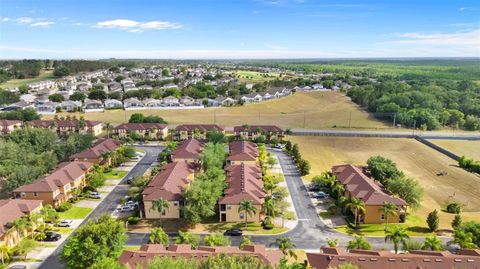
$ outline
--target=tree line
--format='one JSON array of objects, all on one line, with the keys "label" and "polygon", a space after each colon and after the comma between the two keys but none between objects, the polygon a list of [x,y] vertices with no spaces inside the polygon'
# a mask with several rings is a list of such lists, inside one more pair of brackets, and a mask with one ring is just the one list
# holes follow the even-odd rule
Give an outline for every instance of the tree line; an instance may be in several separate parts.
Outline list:
[{"label": "tree line", "polygon": [[459,160],[458,162],[460,167],[468,171],[473,172],[480,173],[480,161],[477,161],[471,158],[465,157],[467,156],[462,156]]}]

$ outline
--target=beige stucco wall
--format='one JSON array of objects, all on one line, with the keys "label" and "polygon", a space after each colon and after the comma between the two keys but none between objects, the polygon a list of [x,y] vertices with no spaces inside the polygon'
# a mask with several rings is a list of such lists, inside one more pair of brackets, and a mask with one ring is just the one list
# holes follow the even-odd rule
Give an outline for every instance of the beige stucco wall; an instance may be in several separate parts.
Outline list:
[{"label": "beige stucco wall", "polygon": [[[239,213],[238,211],[239,205],[226,205],[226,211],[220,211],[220,222],[222,213],[226,213],[226,222],[244,222],[246,218],[241,218],[241,214],[245,214],[243,211]],[[256,209],[257,207],[256,213],[251,215],[247,215],[247,221],[261,221],[261,205],[255,205]]]},{"label": "beige stucco wall", "polygon": [[[385,219],[382,219],[382,212],[380,212],[380,208],[383,206],[365,206],[365,215],[364,222],[367,224],[374,224],[385,223]],[[397,214],[395,216],[389,215],[388,218],[388,222],[391,223],[398,223],[399,221],[400,212],[401,211],[397,210]]]},{"label": "beige stucco wall", "polygon": [[229,161],[228,160],[229,164],[234,165],[239,165],[243,163],[243,164],[251,166],[255,166],[257,165],[257,161],[256,160],[254,161]]},{"label": "beige stucco wall", "polygon": [[174,204],[174,201],[168,201],[169,205],[169,207],[168,208],[164,210],[165,214],[166,215],[160,215],[160,211],[159,213],[156,209],[152,211],[152,201],[144,201],[145,214],[145,218],[148,219],[176,219],[180,218],[180,204],[177,200],[177,205]]}]

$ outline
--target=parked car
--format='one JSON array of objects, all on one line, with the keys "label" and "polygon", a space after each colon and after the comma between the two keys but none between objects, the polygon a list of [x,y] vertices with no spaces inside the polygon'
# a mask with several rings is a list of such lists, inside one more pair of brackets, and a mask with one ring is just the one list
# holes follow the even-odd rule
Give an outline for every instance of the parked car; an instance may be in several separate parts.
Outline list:
[{"label": "parked car", "polygon": [[8,269],[27,269],[27,267],[28,266],[24,265],[16,264],[18,265],[14,265],[7,268]]},{"label": "parked car", "polygon": [[144,155],[144,154],[140,152],[136,152],[136,156],[139,157],[143,157]]},{"label": "parked car", "polygon": [[139,205],[139,203],[137,201],[129,200],[124,204],[128,206],[138,207]]},{"label": "parked car", "polygon": [[130,160],[140,160],[140,157],[138,156],[134,156],[136,157],[131,157]]},{"label": "parked car", "polygon": [[315,198],[320,199],[327,198],[330,196],[326,193],[321,191],[314,194],[314,196]]},{"label": "parked car", "polygon": [[57,233],[49,231],[47,232],[45,232],[45,236],[46,236],[44,240],[42,241],[58,241],[61,237],[61,235]]},{"label": "parked car", "polygon": [[280,149],[284,149],[285,145],[283,144],[277,144],[273,146],[275,147],[273,148]]},{"label": "parked car", "polygon": [[314,184],[310,184],[308,187],[308,190],[313,192],[317,192],[321,190],[321,186],[318,184],[313,183]]},{"label": "parked car", "polygon": [[70,227],[73,221],[68,219],[66,219],[61,221],[56,225],[59,227]]},{"label": "parked car", "polygon": [[242,236],[243,232],[241,229],[235,228],[231,228],[233,229],[229,229],[224,232],[224,235],[229,236]]},{"label": "parked car", "polygon": [[126,184],[131,184],[133,180],[133,177],[131,176],[129,177],[128,178],[126,182],[128,183]]},{"label": "parked car", "polygon": [[129,205],[123,205],[122,207],[121,205],[120,212],[127,212],[134,211],[134,207]]},{"label": "parked car", "polygon": [[97,192],[91,192],[89,196],[90,198],[97,199],[101,199],[101,195]]}]

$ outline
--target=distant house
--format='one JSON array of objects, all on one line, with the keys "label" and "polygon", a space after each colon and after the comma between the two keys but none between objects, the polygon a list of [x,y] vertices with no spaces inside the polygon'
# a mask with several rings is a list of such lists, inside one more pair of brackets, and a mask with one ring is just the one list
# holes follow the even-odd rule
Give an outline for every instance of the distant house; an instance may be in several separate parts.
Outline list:
[{"label": "distant house", "polygon": [[120,83],[116,82],[111,82],[107,84],[109,85],[108,86],[109,92],[115,92],[122,91],[122,85]]},{"label": "distant house", "polygon": [[344,165],[332,166],[332,174],[337,177],[337,181],[343,185],[345,190],[344,195],[348,198],[354,197],[362,201],[365,206],[365,212],[360,214],[358,218],[360,223],[371,224],[384,223],[386,216],[385,217],[379,209],[387,202],[392,203],[397,206],[395,215],[389,217],[389,222],[392,223],[405,222],[407,203],[401,199],[390,195],[380,183],[376,182],[366,174],[362,168],[353,165],[348,164]]},{"label": "distant house", "polygon": [[194,250],[191,245],[186,244],[165,246],[160,244],[148,244],[140,247],[140,250],[124,250],[118,259],[119,264],[126,266],[127,269],[142,269],[147,268],[148,262],[156,258],[163,257],[168,257],[172,259],[184,258],[188,260],[192,259],[199,261],[214,256],[221,255],[245,257],[253,257],[269,267],[274,268],[279,264],[283,256],[282,252],[279,250],[267,250],[264,245],[246,245],[241,249],[231,246],[216,246],[214,247],[200,246]]},{"label": "distant house", "polygon": [[124,107],[125,108],[135,108],[144,107],[144,106],[143,102],[142,102],[136,98],[128,98],[123,101]]},{"label": "distant house", "polygon": [[145,107],[156,108],[161,107],[163,104],[162,100],[158,99],[148,99],[144,101],[144,103]]},{"label": "distant house", "polygon": [[8,120],[0,119],[0,134],[3,135],[9,134],[16,130],[16,129],[20,129],[22,126],[22,122],[18,120]]},{"label": "distant house", "polygon": [[104,107],[107,109],[114,109],[123,108],[123,103],[121,101],[114,99],[106,99],[104,102]]},{"label": "distant house", "polygon": [[226,176],[227,187],[224,192],[224,196],[218,200],[220,214],[219,214],[221,222],[241,222],[246,220],[245,212],[239,211],[240,203],[245,200],[251,201],[256,209],[256,213],[247,218],[252,221],[261,221],[262,205],[266,196],[263,187],[262,173],[257,166],[249,165],[243,163],[238,165],[231,165],[226,168],[227,175]]},{"label": "distant house", "polygon": [[2,109],[0,110],[5,111],[22,110],[24,110],[28,108],[34,108],[34,104],[32,103],[28,103],[24,101],[20,101],[12,104],[10,104]]},{"label": "distant house", "polygon": [[143,138],[152,139],[166,139],[168,135],[168,128],[166,124],[154,123],[124,123],[119,125],[114,128],[114,132],[119,138],[123,138],[127,137],[129,133],[135,132]]},{"label": "distant house", "polygon": [[180,105],[179,100],[179,99],[173,96],[169,96],[162,99],[164,106],[169,106],[167,107],[174,106],[178,106]]},{"label": "distant house", "polygon": [[[160,170],[145,188],[142,193],[146,219],[156,219],[160,218],[165,219],[176,219],[180,218],[181,209],[184,204],[183,194],[184,190],[194,178],[194,169],[186,162],[172,162],[161,167]],[[160,212],[152,208],[153,202],[160,199],[163,199],[169,202],[169,207]]]},{"label": "distant house", "polygon": [[179,143],[175,149],[171,152],[171,160],[174,162],[186,162],[192,164],[198,164],[201,154],[203,147],[202,143],[195,139],[188,139]]},{"label": "distant house", "polygon": [[220,96],[213,99],[208,99],[208,105],[211,106],[231,106],[236,104],[237,102],[238,101],[230,97],[224,97]]},{"label": "distant house", "polygon": [[196,100],[188,96],[185,96],[183,97],[179,100],[179,103],[185,106],[190,106],[194,105],[195,101]]},{"label": "distant house", "polygon": [[29,94],[24,94],[19,97],[21,101],[23,101],[27,103],[33,103],[35,101],[36,97],[35,95]]},{"label": "distant house", "polygon": [[263,96],[257,93],[251,93],[246,95],[245,95],[240,98],[242,100],[246,103],[259,102],[263,100]]},{"label": "distant house", "polygon": [[104,107],[102,101],[96,100],[85,100],[84,105],[84,110],[88,110],[103,111]]},{"label": "distant house", "polygon": [[86,81],[81,81],[76,84],[76,89],[79,91],[85,92],[89,90],[91,87],[91,83]]},{"label": "distant house", "polygon": [[185,124],[183,125],[178,125],[175,129],[176,134],[175,137],[178,140],[184,140],[192,138],[201,139],[205,139],[206,137],[206,133],[210,131],[216,131],[224,133],[225,132],[224,128],[219,126],[215,124]]},{"label": "distant house", "polygon": [[54,102],[48,101],[42,104],[37,104],[35,107],[37,113],[42,114],[55,114],[56,112],[56,108],[61,106],[59,105],[61,104]]},{"label": "distant house", "polygon": [[69,101],[65,101],[61,102],[61,105],[60,105],[63,111],[69,112],[73,112],[78,111],[81,109],[82,105],[83,104],[79,101],[73,101],[67,100]]},{"label": "distant house", "polygon": [[178,89],[178,86],[176,84],[170,83],[168,84],[167,84],[161,87],[161,89]]},{"label": "distant house", "polygon": [[5,199],[0,201],[0,212],[2,212],[0,215],[0,240],[5,246],[11,247],[15,245],[20,241],[21,237],[21,233],[13,226],[13,222],[19,219],[24,216],[27,216],[33,213],[39,213],[43,207],[42,205],[42,201],[36,200]]},{"label": "distant house", "polygon": [[349,263],[359,268],[378,269],[404,269],[408,268],[417,269],[450,269],[454,268],[473,269],[478,269],[480,262],[480,250],[476,249],[460,249],[456,254],[446,251],[411,250],[407,253],[395,254],[388,250],[360,250],[356,249],[347,251],[346,249],[338,247],[322,247],[320,253],[307,253],[308,264],[311,268],[320,269],[336,268],[341,265]]},{"label": "distant house", "polygon": [[263,94],[263,100],[266,100],[275,99],[279,98],[283,96],[281,92],[282,91],[280,91],[276,89],[273,89],[269,90]]},{"label": "distant house", "polygon": [[85,179],[87,174],[90,172],[93,167],[93,163],[82,161],[62,162],[54,171],[44,177],[36,180],[29,184],[21,186],[13,191],[14,197],[17,199],[38,200],[42,201],[44,205],[49,204],[57,208],[62,203],[77,195],[76,190],[82,190],[86,185]]},{"label": "distant house", "polygon": [[267,140],[274,139],[282,139],[284,134],[284,130],[278,126],[272,125],[245,125],[243,126],[235,126],[234,129],[235,136],[239,139],[254,139],[258,137],[264,135]]},{"label": "distant house", "polygon": [[104,154],[109,152],[114,151],[122,145],[120,141],[108,138],[109,139],[101,138],[103,139],[98,139],[92,147],[74,155],[69,159],[74,160],[87,161],[96,164],[107,164],[111,161],[104,158]]}]

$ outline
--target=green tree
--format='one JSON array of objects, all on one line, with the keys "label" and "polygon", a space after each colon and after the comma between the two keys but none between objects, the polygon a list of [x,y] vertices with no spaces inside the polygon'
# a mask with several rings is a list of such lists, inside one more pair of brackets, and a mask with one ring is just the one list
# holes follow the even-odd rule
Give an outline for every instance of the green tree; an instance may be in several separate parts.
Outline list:
[{"label": "green tree", "polygon": [[365,207],[364,202],[359,199],[352,197],[346,204],[346,208],[349,208],[352,213],[354,214],[354,223],[356,227],[358,224],[358,217],[360,213],[365,213]]},{"label": "green tree", "polygon": [[69,100],[74,101],[79,101],[83,102],[86,98],[85,94],[81,92],[77,91],[78,92],[74,92],[69,98]]},{"label": "green tree", "polygon": [[327,238],[327,245],[330,247],[336,247],[338,244],[338,239]]},{"label": "green tree", "polygon": [[347,244],[347,249],[349,250],[358,249],[369,250],[372,248],[370,243],[363,237],[359,236],[355,236],[353,240],[349,241]]},{"label": "green tree", "polygon": [[394,216],[398,215],[397,214],[397,208],[395,204],[389,202],[385,202],[381,208],[380,207],[379,212],[381,212],[385,219],[385,226],[384,230],[386,231],[387,230],[388,220],[389,215]]},{"label": "green tree", "polygon": [[186,232],[179,231],[179,233],[178,237],[175,238],[175,243],[178,244],[189,244],[195,249],[198,247],[199,243],[199,237],[196,235]]},{"label": "green tree", "polygon": [[250,245],[254,245],[254,243],[252,241],[250,237],[246,236],[242,236],[242,238],[239,245],[239,249],[243,249],[244,247],[245,246]]},{"label": "green tree", "polygon": [[159,220],[161,223],[161,219],[164,214],[164,211],[169,208],[169,202],[162,198],[157,199],[159,200],[152,201],[152,207],[148,210],[156,210],[159,214]]},{"label": "green tree", "polygon": [[127,267],[119,264],[117,259],[116,258],[108,257],[103,257],[90,266],[89,269],[107,269],[105,268],[112,269],[127,269]]},{"label": "green tree", "polygon": [[117,258],[120,253],[127,238],[125,228],[123,222],[115,219],[107,215],[103,215],[95,221],[90,220],[87,224],[78,228],[70,237],[61,251],[60,256],[67,269],[76,269],[87,268],[105,258]]},{"label": "green tree", "polygon": [[48,98],[50,101],[55,102],[61,103],[60,102],[64,101],[64,99],[63,95],[57,93],[55,94],[49,95]]},{"label": "green tree", "polygon": [[431,231],[433,232],[437,230],[439,226],[439,219],[438,212],[439,211],[435,210],[431,212],[430,212],[427,217],[426,221],[428,226],[430,230]]},{"label": "green tree", "polygon": [[231,244],[231,242],[229,238],[221,234],[210,234],[204,238],[204,241],[205,245],[210,246],[227,246]]},{"label": "green tree", "polygon": [[245,228],[247,228],[248,216],[248,215],[252,216],[252,215],[256,214],[257,209],[254,205],[252,201],[248,200],[242,200],[239,204],[238,213],[244,212],[245,224]]},{"label": "green tree", "polygon": [[472,234],[462,229],[455,229],[454,232],[454,238],[452,242],[457,244],[462,248],[469,249],[473,249],[477,247],[473,242],[473,238]]},{"label": "green tree", "polygon": [[442,243],[441,238],[440,240],[437,236],[433,236],[431,237],[426,237],[424,243],[421,249],[434,251],[439,251],[443,250]]},{"label": "green tree", "polygon": [[399,243],[402,243],[404,249],[407,244],[407,239],[409,239],[409,237],[406,231],[402,228],[398,226],[394,226],[394,227],[386,231],[385,242],[390,241],[393,243],[395,253],[398,253],[398,249]]},{"label": "green tree", "polygon": [[1,246],[0,244],[0,254],[2,265],[6,263],[5,262],[9,260],[13,252],[12,250],[13,249],[8,246],[2,244]]},{"label": "green tree", "polygon": [[168,245],[169,241],[169,238],[162,228],[153,228],[151,231],[149,238],[149,243],[154,244],[159,244]]},{"label": "green tree", "polygon": [[286,237],[280,237],[276,239],[276,242],[279,248],[285,256],[287,256],[297,259],[297,256],[294,250],[296,247],[296,246],[291,239],[292,238]]},{"label": "green tree", "polygon": [[453,220],[452,221],[451,225],[453,229],[457,229],[461,227],[462,223],[462,219],[460,214],[456,214]]},{"label": "green tree", "polygon": [[422,188],[417,181],[411,178],[405,176],[401,176],[393,179],[388,179],[386,185],[387,190],[397,195],[408,203],[410,207],[416,208],[420,206],[421,199],[423,192]]}]

